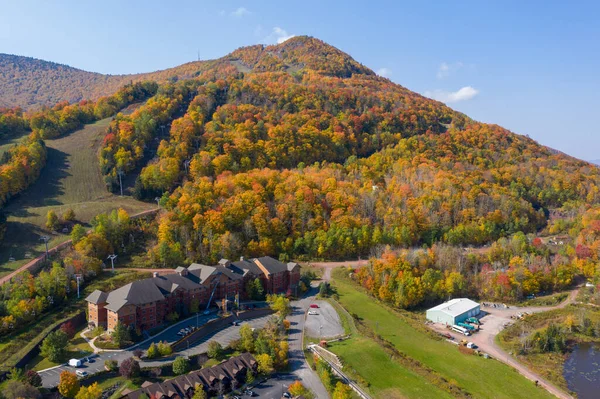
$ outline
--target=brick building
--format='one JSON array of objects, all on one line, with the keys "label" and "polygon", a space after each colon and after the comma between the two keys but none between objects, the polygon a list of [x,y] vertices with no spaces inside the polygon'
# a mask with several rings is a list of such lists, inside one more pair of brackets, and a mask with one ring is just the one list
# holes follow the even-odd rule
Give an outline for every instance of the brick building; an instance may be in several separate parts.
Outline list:
[{"label": "brick building", "polygon": [[201,307],[225,299],[234,300],[236,293],[242,298],[246,297],[244,290],[247,282],[258,278],[262,283],[265,293],[296,293],[300,278],[300,266],[296,263],[283,263],[269,256],[247,260],[243,258],[233,263],[224,258],[216,266],[211,266],[194,263],[188,267],[178,267],[174,273],[161,276],[156,274],[151,278],[135,281],[109,293],[96,290],[87,297],[88,307],[88,321],[90,325],[106,327],[111,332],[118,322],[142,330],[148,330],[164,324],[169,314],[176,313],[181,316],[189,315],[194,300]]}]

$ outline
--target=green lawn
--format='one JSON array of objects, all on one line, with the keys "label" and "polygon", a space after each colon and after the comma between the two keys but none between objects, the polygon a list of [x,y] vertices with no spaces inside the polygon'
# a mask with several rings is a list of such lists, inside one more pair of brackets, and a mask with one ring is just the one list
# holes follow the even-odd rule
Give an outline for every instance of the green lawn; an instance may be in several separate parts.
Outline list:
[{"label": "green lawn", "polygon": [[389,355],[374,341],[365,337],[356,337],[348,340],[334,343],[328,348],[341,357],[344,363],[344,370],[351,370],[351,374],[356,373],[369,383],[368,389],[373,396],[379,398],[453,398],[450,394],[443,391],[429,382],[421,376],[390,359]]},{"label": "green lawn", "polygon": [[[533,383],[522,376],[513,369],[497,361],[471,355],[460,354],[455,346],[444,341],[435,339],[426,333],[415,328],[408,323],[397,313],[378,303],[351,282],[341,277],[335,280],[335,287],[338,291],[340,303],[350,312],[356,314],[369,327],[403,353],[429,367],[470,393],[476,398],[552,398],[553,396],[544,390],[535,387]],[[382,366],[380,373],[384,370]]]},{"label": "green lawn", "polygon": [[[63,137],[45,141],[48,148],[48,158],[47,163],[38,180],[30,188],[7,204],[5,211],[8,217],[7,231],[4,241],[0,247],[0,276],[7,274],[28,262],[24,254],[29,251],[34,257],[42,254],[45,246],[39,239],[41,235],[51,236],[50,247],[66,241],[69,236],[45,230],[46,213],[52,208],[60,216],[66,209],[71,208],[75,211],[77,220],[87,224],[97,214],[122,207],[132,214],[153,208],[153,204],[144,203],[127,196],[122,197],[109,193],[106,189],[99,169],[97,154],[110,119],[108,118],[86,126],[82,129]],[[7,261],[11,255],[17,260],[13,262]]]}]

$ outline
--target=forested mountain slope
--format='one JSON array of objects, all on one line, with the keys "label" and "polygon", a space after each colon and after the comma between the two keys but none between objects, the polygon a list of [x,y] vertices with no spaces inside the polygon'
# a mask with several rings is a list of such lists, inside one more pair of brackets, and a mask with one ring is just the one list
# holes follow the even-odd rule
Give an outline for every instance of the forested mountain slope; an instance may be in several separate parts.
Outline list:
[{"label": "forested mountain slope", "polygon": [[126,84],[150,80],[163,82],[171,78],[189,78],[201,68],[204,62],[193,62],[162,71],[144,74],[124,75],[106,75],[85,71],[64,65],[27,57],[5,54],[0,54],[0,107],[20,107],[26,109],[36,109],[42,106],[53,106],[63,101],[72,103],[84,100],[96,100],[101,97],[110,95],[114,93]]},{"label": "forested mountain slope", "polygon": [[[546,226],[550,209],[598,203],[598,169],[498,126],[479,123],[435,101],[426,98],[378,76],[346,54],[318,40],[306,37],[296,37],[278,45],[245,47],[203,68],[196,78],[162,86],[157,95],[131,115],[118,117],[111,125],[99,160],[109,188],[118,189],[117,172],[133,173],[153,158],[141,171],[136,189],[137,196],[149,199],[161,196],[167,212],[160,221],[158,243],[151,255],[167,263],[183,263],[185,259],[215,261],[222,257],[266,254],[296,257],[344,258],[369,255],[374,248],[384,245],[405,247],[442,242],[457,245],[480,245],[517,232],[535,232]],[[159,136],[161,140],[156,152],[147,151]],[[170,129],[162,135],[161,125]]]}]

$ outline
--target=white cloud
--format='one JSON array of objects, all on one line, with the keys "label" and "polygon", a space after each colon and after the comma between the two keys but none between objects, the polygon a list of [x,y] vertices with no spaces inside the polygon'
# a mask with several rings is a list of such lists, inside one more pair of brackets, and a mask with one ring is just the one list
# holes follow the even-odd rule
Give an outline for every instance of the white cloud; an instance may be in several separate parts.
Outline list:
[{"label": "white cloud", "polygon": [[291,38],[297,36],[294,34],[290,34],[285,30],[279,27],[274,27],[272,33],[266,37],[262,40],[264,43],[271,44],[275,43],[280,44]]},{"label": "white cloud", "polygon": [[251,13],[249,10],[244,7],[240,7],[230,13],[232,14],[230,15],[240,18],[244,16],[252,14]]},{"label": "white cloud", "polygon": [[463,67],[465,65],[461,62],[456,62],[451,64],[445,63],[447,62],[442,62],[439,67],[437,73],[437,78],[439,79],[443,79],[449,76]]},{"label": "white cloud", "polygon": [[454,92],[450,92],[442,90],[427,91],[423,94],[427,97],[446,103],[454,103],[469,100],[473,98],[479,94],[479,91],[471,86],[466,86]]},{"label": "white cloud", "polygon": [[376,71],[376,74],[382,77],[384,77],[389,78],[392,74],[392,70],[386,67],[382,67]]}]

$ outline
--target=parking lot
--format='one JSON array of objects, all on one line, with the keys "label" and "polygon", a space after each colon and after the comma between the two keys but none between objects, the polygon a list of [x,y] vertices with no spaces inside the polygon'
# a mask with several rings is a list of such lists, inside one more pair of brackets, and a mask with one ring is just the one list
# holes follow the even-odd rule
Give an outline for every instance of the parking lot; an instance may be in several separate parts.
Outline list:
[{"label": "parking lot", "polygon": [[305,325],[306,332],[308,336],[316,338],[333,338],[344,334],[344,330],[341,324],[339,316],[331,304],[325,301],[314,301],[313,304],[317,304],[319,308],[309,308],[309,312],[316,312],[316,314],[307,314]]}]

